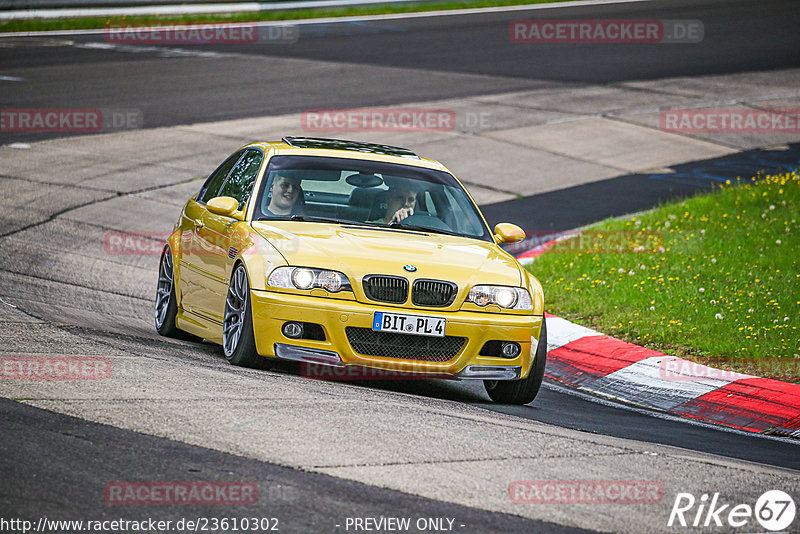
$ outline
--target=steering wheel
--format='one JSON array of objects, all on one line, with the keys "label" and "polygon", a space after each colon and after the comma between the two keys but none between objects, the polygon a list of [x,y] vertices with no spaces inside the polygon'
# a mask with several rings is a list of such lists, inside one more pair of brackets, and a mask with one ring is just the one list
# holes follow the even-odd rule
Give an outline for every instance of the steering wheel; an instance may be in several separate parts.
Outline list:
[{"label": "steering wheel", "polygon": [[436,216],[431,215],[428,213],[416,213],[404,219],[398,223],[402,226],[408,225],[409,226],[416,226],[425,227],[436,230],[435,229],[448,231],[452,231],[452,228]]}]

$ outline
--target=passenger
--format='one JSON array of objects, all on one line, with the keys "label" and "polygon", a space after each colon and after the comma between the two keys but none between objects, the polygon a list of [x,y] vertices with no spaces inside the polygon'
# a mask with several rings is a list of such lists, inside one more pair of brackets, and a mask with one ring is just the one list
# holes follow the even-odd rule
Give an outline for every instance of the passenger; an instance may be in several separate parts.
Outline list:
[{"label": "passenger", "polygon": [[416,205],[417,193],[412,189],[406,186],[399,186],[397,187],[391,187],[383,193],[384,199],[381,203],[381,208],[385,207],[383,216],[371,222],[377,222],[385,224],[399,223],[401,221],[414,214],[414,210]]},{"label": "passenger", "polygon": [[298,213],[302,207],[302,201],[298,202],[302,193],[301,180],[297,178],[277,174],[274,178],[270,190],[271,196],[269,204],[265,211],[265,215],[272,216],[288,216]]}]

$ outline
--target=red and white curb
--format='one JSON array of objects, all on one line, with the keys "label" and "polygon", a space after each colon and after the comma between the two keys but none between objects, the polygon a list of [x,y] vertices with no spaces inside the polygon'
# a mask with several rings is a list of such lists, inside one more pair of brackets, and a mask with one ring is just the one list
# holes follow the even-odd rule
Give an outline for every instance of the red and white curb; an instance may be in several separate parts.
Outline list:
[{"label": "red and white curb", "polygon": [[[548,330],[548,361],[544,375],[567,386],[601,396],[679,416],[753,432],[800,438],[800,385],[712,368],[623,341],[546,313]],[[549,249],[555,241],[549,241],[517,257],[523,263],[529,263]]]}]

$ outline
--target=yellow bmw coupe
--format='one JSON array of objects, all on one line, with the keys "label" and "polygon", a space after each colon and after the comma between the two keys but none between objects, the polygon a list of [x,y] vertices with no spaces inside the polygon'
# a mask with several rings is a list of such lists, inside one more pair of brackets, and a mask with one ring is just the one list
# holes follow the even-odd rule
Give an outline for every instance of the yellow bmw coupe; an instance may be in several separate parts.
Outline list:
[{"label": "yellow bmw coupe", "polygon": [[535,398],[543,379],[547,348],[542,285],[498,244],[522,241],[525,233],[515,225],[501,222],[492,231],[462,184],[441,164],[399,147],[330,139],[286,137],[280,141],[248,144],[231,155],[209,176],[196,195],[188,200],[161,255],[154,321],[160,335],[185,338],[195,336],[221,344],[227,360],[235,365],[266,369],[278,358],[326,368],[384,370],[403,376],[483,380],[489,396],[498,403],[527,404]]}]

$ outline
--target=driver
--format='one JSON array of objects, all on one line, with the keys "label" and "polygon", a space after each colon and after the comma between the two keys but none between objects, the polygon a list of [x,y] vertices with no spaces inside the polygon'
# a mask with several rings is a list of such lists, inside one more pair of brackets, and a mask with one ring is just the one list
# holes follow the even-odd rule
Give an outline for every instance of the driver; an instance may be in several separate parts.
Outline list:
[{"label": "driver", "polygon": [[390,187],[385,193],[385,200],[381,203],[381,207],[385,206],[385,211],[383,216],[373,221],[386,224],[398,223],[401,221],[414,214],[417,198],[417,193],[411,188],[407,186]]},{"label": "driver", "polygon": [[273,216],[286,216],[294,213],[299,207],[297,204],[302,190],[300,186],[301,180],[297,178],[277,174],[273,180],[270,190],[271,196],[269,204],[266,210],[266,215]]}]

